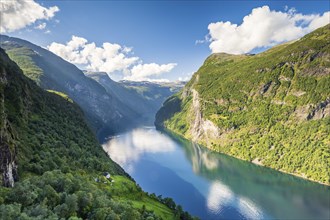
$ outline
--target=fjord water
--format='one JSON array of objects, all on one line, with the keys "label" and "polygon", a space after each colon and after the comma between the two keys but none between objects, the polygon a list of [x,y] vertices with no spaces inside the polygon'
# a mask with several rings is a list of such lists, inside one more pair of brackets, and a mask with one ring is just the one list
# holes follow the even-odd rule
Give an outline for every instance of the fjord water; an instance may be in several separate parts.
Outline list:
[{"label": "fjord water", "polygon": [[137,182],[146,192],[173,198],[176,203],[181,204],[186,211],[203,219],[330,219],[330,187],[311,182],[306,180],[233,158],[222,154],[216,153],[194,143],[172,135],[158,131],[152,127],[141,127],[114,137],[110,137],[102,146],[113,160],[120,164]]}]

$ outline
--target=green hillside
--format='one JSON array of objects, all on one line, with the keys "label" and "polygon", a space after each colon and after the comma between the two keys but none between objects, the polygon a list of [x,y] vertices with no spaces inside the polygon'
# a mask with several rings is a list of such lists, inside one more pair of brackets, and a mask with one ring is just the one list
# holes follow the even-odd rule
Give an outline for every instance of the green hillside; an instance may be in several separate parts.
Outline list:
[{"label": "green hillside", "polygon": [[116,99],[113,94],[107,92],[103,87],[93,80],[85,76],[83,72],[75,66],[47,50],[22,39],[10,37],[4,35],[0,35],[0,45],[14,62],[22,69],[24,74],[38,84],[42,88],[46,90],[52,90],[60,92],[67,95],[79,105],[84,112],[88,122],[96,134],[100,129],[106,129],[112,134],[126,129],[126,125],[131,123],[139,115],[135,110],[128,107],[120,100]]},{"label": "green hillside", "polygon": [[[168,198],[163,199],[146,193],[128,176],[123,169],[109,158],[98,143],[92,132],[86,124],[83,113],[77,105],[61,93],[48,92],[40,88],[32,81],[24,76],[22,71],[5,53],[0,47],[0,122],[1,126],[0,135],[0,172],[1,176],[0,185],[0,219],[139,219],[191,219],[190,215]],[[104,175],[104,171],[112,175],[108,180]]]},{"label": "green hillside", "polygon": [[165,84],[161,85],[148,82],[132,82],[128,81],[114,82],[106,73],[94,72],[83,72],[73,65],[49,51],[22,39],[0,35],[0,46],[5,49],[10,58],[22,69],[24,74],[35,82],[42,88],[46,90],[53,91],[66,95],[78,104],[84,112],[88,122],[99,137],[106,136],[123,131],[141,124],[152,124],[156,113],[165,99],[178,91],[178,88],[182,88],[184,84]]},{"label": "green hillside", "polygon": [[157,114],[155,123],[159,127],[164,127],[185,137],[198,142],[214,150],[278,170],[297,175],[326,184],[330,184],[329,166],[330,162],[330,42],[330,26],[328,25],[311,33],[296,41],[277,46],[265,52],[255,55],[243,55],[213,54],[207,58],[202,67],[195,73],[193,77],[183,90],[167,100]]}]

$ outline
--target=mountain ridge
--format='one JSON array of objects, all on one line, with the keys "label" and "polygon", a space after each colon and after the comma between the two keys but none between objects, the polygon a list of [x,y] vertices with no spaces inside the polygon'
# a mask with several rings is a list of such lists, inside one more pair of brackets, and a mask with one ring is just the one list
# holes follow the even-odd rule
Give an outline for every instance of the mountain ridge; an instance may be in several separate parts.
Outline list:
[{"label": "mountain ridge", "polygon": [[47,50],[22,39],[10,37],[4,35],[0,35],[0,39],[1,45],[11,57],[23,70],[24,74],[35,81],[38,85],[47,90],[54,90],[66,94],[82,107],[90,124],[96,132],[101,128],[106,127],[110,130],[112,134],[124,129],[122,126],[138,116],[134,111],[124,108],[119,109],[117,106],[121,106],[120,101],[115,99],[101,86],[93,80],[85,76],[83,72],[74,65],[68,62]]},{"label": "mountain ridge", "polygon": [[[175,92],[172,88],[178,88],[182,84],[174,83],[159,83],[133,82],[127,81],[115,82],[105,73],[85,71],[79,69],[74,65],[68,62],[47,50],[22,39],[0,35],[0,45],[5,48],[10,57],[23,69],[24,74],[34,81],[45,90],[54,91],[65,94],[76,103],[81,106],[88,120],[89,124],[100,139],[108,135],[112,135],[143,124],[152,125],[154,120],[154,116],[164,100]],[[156,97],[150,96],[151,90],[155,95]],[[145,95],[149,91],[149,96]]]}]

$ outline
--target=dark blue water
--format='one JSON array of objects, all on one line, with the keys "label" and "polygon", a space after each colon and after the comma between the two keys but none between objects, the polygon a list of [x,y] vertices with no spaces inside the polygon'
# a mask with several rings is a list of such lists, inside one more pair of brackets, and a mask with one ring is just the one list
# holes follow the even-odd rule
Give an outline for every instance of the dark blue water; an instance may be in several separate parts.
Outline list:
[{"label": "dark blue water", "polygon": [[203,147],[189,141],[156,130],[152,127],[141,127],[120,135],[110,138],[103,146],[113,160],[120,164],[137,182],[145,191],[166,197],[171,197],[186,210],[202,219],[325,219],[330,219],[330,187],[325,186],[259,166],[224,155],[210,151]]}]

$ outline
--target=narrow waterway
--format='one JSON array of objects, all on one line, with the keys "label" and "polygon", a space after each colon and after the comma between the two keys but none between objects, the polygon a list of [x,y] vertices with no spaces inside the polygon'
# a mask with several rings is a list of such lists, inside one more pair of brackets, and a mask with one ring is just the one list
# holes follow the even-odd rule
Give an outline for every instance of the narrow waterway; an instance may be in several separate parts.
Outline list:
[{"label": "narrow waterway", "polygon": [[145,191],[166,197],[171,197],[186,210],[202,219],[283,219],[330,219],[330,187],[307,181],[303,179],[262,167],[221,154],[213,152],[192,142],[158,131],[152,127],[141,127],[114,137],[109,137],[103,146],[106,152],[130,174]]}]

